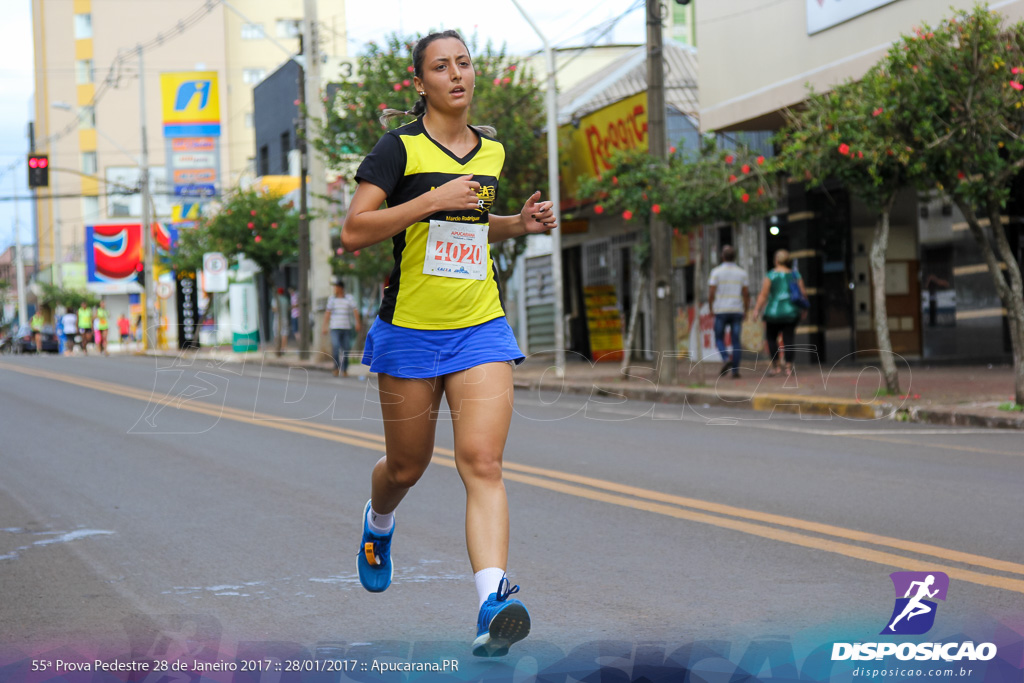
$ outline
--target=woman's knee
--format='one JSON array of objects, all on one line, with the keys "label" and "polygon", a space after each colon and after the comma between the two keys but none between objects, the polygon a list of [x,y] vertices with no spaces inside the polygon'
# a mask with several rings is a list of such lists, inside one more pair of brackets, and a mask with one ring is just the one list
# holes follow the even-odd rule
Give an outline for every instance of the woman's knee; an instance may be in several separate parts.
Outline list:
[{"label": "woman's knee", "polygon": [[465,452],[457,453],[456,457],[460,460],[459,469],[463,479],[483,483],[500,483],[502,479],[502,454],[501,449],[475,448]]},{"label": "woman's knee", "polygon": [[405,489],[410,488],[416,484],[425,472],[430,459],[422,463],[414,461],[399,461],[388,457],[385,462],[385,472],[390,483],[396,487]]}]

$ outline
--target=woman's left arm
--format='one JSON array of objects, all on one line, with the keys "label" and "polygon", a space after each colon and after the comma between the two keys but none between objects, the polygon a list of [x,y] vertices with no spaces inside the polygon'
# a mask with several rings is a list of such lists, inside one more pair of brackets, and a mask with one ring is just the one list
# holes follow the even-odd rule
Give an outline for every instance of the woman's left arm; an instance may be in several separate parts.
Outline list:
[{"label": "woman's left arm", "polygon": [[489,222],[488,241],[492,243],[529,234],[543,233],[557,227],[551,201],[539,201],[541,194],[538,190],[527,201],[520,214],[510,216],[490,215]]}]

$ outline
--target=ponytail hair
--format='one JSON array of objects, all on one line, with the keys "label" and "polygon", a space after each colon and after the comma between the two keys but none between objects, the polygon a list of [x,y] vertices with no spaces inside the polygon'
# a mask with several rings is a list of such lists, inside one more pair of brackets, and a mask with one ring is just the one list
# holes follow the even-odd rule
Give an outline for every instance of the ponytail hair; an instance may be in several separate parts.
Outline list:
[{"label": "ponytail hair", "polygon": [[380,123],[387,128],[391,121],[397,118],[405,116],[412,116],[418,118],[424,114],[426,110],[426,103],[425,96],[420,96],[411,110],[404,111],[392,108],[385,108],[379,118]]},{"label": "ponytail hair", "polygon": [[[460,41],[468,49],[465,41],[459,32],[454,30],[448,30],[440,32],[431,33],[419,40],[412,51],[414,75],[422,79],[423,75],[423,64],[425,57],[425,51],[428,45],[438,39],[452,38]],[[384,109],[379,118],[380,123],[386,128],[394,119],[406,116],[419,118],[426,112],[427,104],[425,96],[421,95],[411,110],[402,110],[391,108]],[[496,129],[488,125],[471,126],[478,134],[492,138],[496,138]]]}]

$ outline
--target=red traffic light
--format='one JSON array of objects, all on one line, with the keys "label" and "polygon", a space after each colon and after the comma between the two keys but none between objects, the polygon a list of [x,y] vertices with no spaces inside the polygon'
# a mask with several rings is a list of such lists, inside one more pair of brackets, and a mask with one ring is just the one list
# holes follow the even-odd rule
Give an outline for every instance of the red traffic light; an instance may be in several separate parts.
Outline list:
[{"label": "red traffic light", "polygon": [[48,168],[49,164],[48,159],[48,155],[42,154],[30,154],[27,159],[28,171],[28,184],[29,188],[33,188],[48,187]]},{"label": "red traffic light", "polygon": [[136,264],[135,270],[140,273],[144,271],[145,266],[143,262],[140,261],[140,262]]}]

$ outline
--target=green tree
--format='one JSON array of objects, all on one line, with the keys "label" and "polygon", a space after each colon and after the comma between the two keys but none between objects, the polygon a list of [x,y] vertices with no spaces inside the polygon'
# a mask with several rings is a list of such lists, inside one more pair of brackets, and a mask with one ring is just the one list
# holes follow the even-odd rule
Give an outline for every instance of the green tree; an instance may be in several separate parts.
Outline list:
[{"label": "green tree", "polygon": [[917,170],[929,177],[942,191],[947,192],[963,214],[985,260],[997,292],[1007,312],[1014,358],[1016,403],[1024,405],[1024,294],[1020,266],[1012,249],[1001,217],[1010,196],[1011,184],[1024,167],[1024,21],[1007,26],[1001,16],[979,5],[970,11],[961,11],[933,28],[923,26],[893,45],[881,65],[893,84],[896,103],[894,122],[898,134],[915,155]]},{"label": "green tree", "polygon": [[910,150],[895,137],[894,122],[897,110],[892,80],[882,69],[875,67],[859,81],[848,82],[830,92],[822,94],[812,92],[799,109],[787,112],[787,125],[778,136],[783,151],[779,158],[780,165],[795,178],[802,179],[811,187],[819,186],[830,179],[836,179],[877,216],[870,253],[874,322],[880,358],[888,392],[895,395],[900,393],[898,372],[892,350],[886,305],[885,260],[889,237],[891,211],[898,192],[910,185],[913,160]]},{"label": "green tree", "polygon": [[59,305],[70,311],[77,311],[83,301],[87,306],[92,307],[100,305],[100,297],[88,291],[61,287],[48,283],[39,283],[42,293],[39,299],[41,304],[55,311]]},{"label": "green tree", "polygon": [[[700,225],[721,222],[742,222],[767,214],[776,207],[770,180],[773,166],[766,158],[741,145],[735,150],[723,149],[712,135],[704,139],[700,149],[671,155],[666,159],[656,159],[641,149],[621,150],[612,155],[611,167],[598,178],[589,177],[580,179],[580,195],[593,201],[593,211],[598,214],[609,213],[620,214],[627,223],[634,220],[642,226],[641,237],[634,246],[634,259],[641,273],[641,284],[650,280],[650,228],[652,216],[657,215],[676,230],[688,231]],[[631,346],[635,319],[631,319],[627,329],[626,348]],[[702,283],[703,278],[698,275],[695,280]]]},{"label": "green tree", "polygon": [[[280,197],[269,193],[238,189],[227,194],[217,212],[203,217],[198,228],[179,231],[177,250],[169,257],[174,270],[201,270],[203,254],[212,251],[222,252],[235,263],[239,254],[255,262],[264,274],[274,291],[277,287],[276,280],[281,266],[296,257],[298,246],[298,232],[299,216],[291,201],[283,204]],[[287,307],[278,305],[278,329],[287,329]]]},{"label": "green tree", "polygon": [[[476,72],[476,84],[470,116],[472,124],[493,126],[505,148],[506,156],[499,192],[491,211],[500,215],[518,214],[527,198],[536,190],[546,185],[546,145],[542,130],[544,126],[543,95],[531,73],[502,48],[497,50],[490,41],[481,51],[472,39],[469,46]],[[412,49],[421,36],[403,37],[392,34],[384,44],[369,42],[360,58],[358,81],[341,84],[333,101],[327,103],[325,121],[313,122],[311,143],[324,157],[328,166],[351,179],[359,162],[374,146],[384,131],[378,117],[385,108],[411,110],[418,97],[413,84]],[[335,273],[357,275],[372,288],[380,285],[393,268],[392,244],[388,241],[362,250],[357,254],[342,253],[331,263]],[[492,255],[503,289],[511,277],[517,260],[526,248],[526,237],[491,244]],[[410,117],[393,122],[393,127],[411,121]]]}]

